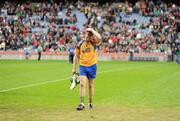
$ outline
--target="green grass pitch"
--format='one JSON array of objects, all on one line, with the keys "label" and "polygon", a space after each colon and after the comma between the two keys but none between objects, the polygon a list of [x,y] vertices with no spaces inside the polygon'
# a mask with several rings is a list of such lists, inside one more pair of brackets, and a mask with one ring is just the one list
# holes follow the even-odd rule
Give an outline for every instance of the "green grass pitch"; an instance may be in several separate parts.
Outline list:
[{"label": "green grass pitch", "polygon": [[[73,91],[69,91],[70,83],[69,79],[71,75],[71,67],[73,66],[64,61],[39,61],[41,62],[33,61],[0,61],[0,121],[180,121],[180,66],[174,63],[144,62],[99,62],[98,65],[97,77],[95,81],[94,110],[76,111],[75,109],[79,102],[79,86]],[[85,104],[87,105],[88,97],[88,91],[86,92]]]}]

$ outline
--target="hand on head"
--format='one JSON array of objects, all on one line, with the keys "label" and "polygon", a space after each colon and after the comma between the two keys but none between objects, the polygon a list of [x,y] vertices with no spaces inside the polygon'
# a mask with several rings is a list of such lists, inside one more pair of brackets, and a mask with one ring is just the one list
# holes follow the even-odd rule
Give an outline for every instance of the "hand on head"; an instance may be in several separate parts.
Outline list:
[{"label": "hand on head", "polygon": [[93,35],[92,31],[94,30],[92,28],[88,28],[87,27],[86,32],[87,37],[89,37]]},{"label": "hand on head", "polygon": [[93,29],[92,28],[88,28],[87,27],[86,32],[92,32]]}]

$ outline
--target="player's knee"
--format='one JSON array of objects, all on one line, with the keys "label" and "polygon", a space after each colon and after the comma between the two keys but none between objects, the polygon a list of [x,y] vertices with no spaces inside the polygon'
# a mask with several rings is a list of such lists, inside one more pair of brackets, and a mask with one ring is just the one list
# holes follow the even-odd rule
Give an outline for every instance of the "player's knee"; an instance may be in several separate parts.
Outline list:
[{"label": "player's knee", "polygon": [[80,87],[83,88],[85,87],[85,84],[84,83],[80,83]]},{"label": "player's knee", "polygon": [[93,88],[93,83],[89,83],[89,88]]},{"label": "player's knee", "polygon": [[92,89],[93,87],[93,85],[89,85],[89,88]]}]

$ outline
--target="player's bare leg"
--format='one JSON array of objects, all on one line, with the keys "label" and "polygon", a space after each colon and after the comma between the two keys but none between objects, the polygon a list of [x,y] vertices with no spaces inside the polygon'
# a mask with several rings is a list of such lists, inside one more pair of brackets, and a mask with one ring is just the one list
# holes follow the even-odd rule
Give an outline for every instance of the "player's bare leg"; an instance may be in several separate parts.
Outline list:
[{"label": "player's bare leg", "polygon": [[[79,80],[80,78],[80,97],[84,98],[85,96],[85,92],[86,80],[86,76],[80,76]],[[81,99],[80,102],[83,103],[84,103],[84,99]]]},{"label": "player's bare leg", "polygon": [[93,80],[89,80],[89,101],[88,108],[90,109],[94,108],[92,106],[92,102],[94,94],[94,81]]},{"label": "player's bare leg", "polygon": [[81,110],[85,109],[84,102],[85,93],[86,81],[86,76],[81,76],[79,77],[80,81],[80,104],[77,109],[77,110]]}]

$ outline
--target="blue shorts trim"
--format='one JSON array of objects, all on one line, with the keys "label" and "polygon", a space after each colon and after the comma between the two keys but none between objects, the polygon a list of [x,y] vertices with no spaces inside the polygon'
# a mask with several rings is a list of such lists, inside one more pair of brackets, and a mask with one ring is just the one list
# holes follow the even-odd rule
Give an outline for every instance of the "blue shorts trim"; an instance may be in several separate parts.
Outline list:
[{"label": "blue shorts trim", "polygon": [[80,64],[80,76],[85,76],[89,79],[87,80],[92,80],[96,78],[96,74],[97,68],[96,64],[93,65],[89,67],[81,66]]}]

